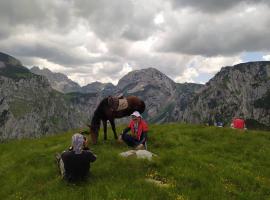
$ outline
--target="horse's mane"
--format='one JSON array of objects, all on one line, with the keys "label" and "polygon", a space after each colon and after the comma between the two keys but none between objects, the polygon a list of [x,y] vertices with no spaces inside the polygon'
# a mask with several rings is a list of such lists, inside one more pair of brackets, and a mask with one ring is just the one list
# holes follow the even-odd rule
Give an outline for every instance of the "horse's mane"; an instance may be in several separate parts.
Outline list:
[{"label": "horse's mane", "polygon": [[101,114],[102,116],[104,109],[103,111],[104,107],[106,107],[108,104],[108,97],[106,97],[102,100],[101,101],[98,106],[96,110],[94,111],[94,115],[100,116],[101,118]]}]

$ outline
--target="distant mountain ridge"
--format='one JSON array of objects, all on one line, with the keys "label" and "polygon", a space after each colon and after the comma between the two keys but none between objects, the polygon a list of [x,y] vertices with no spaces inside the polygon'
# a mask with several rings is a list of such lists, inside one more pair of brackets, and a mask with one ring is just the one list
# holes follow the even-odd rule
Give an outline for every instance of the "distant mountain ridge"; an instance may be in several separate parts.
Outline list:
[{"label": "distant mountain ridge", "polygon": [[[270,81],[270,62],[257,62],[243,63],[235,66],[222,68],[211,80],[204,85],[191,83],[180,84],[175,82],[161,72],[154,68],[149,68],[130,72],[120,79],[116,86],[109,83],[105,84],[97,82],[92,83],[84,87],[79,87],[70,80],[64,75],[46,71],[55,80],[51,81],[44,75],[38,75],[33,73],[25,67],[16,59],[6,54],[0,53],[0,140],[12,138],[31,137],[38,137],[41,135],[57,133],[72,128],[78,128],[83,127],[90,121],[94,111],[98,104],[105,96],[112,95],[136,95],[145,101],[146,105],[146,109],[142,116],[150,123],[160,123],[177,121],[191,123],[206,123],[215,121],[216,115],[220,115],[222,120],[225,124],[229,124],[231,119],[238,116],[247,119],[253,123],[270,127]],[[76,86],[70,92],[66,93],[59,92],[52,87],[54,82],[56,79],[63,83]],[[72,88],[61,84],[62,89]],[[120,122],[126,122],[127,119],[121,119]],[[77,86],[78,91],[74,90]],[[36,68],[35,71],[41,71]]]},{"label": "distant mountain ridge", "polygon": [[65,75],[61,73],[54,73],[48,69],[47,68],[41,69],[39,67],[35,66],[36,67],[32,67],[30,70],[32,73],[44,76],[49,80],[51,87],[60,92],[66,93],[71,92],[76,92],[80,90],[80,88],[79,84],[71,80]]},{"label": "distant mountain ridge", "polygon": [[[104,94],[100,96],[104,96],[116,94],[131,95],[135,95],[140,97],[146,101],[147,109],[144,115],[150,122],[159,123],[173,121],[183,121],[191,123],[207,123],[210,121],[214,122],[217,114],[222,115],[222,121],[228,124],[232,117],[243,117],[257,121],[257,122],[270,125],[269,102],[270,95],[269,82],[269,61],[262,61],[260,62],[254,62],[244,63],[233,66],[223,67],[209,82],[204,85],[199,84],[187,83],[182,84],[176,83],[164,74],[154,68],[149,68],[130,72],[120,79],[117,86],[95,82],[87,85],[90,89],[83,91]],[[106,86],[110,85],[106,92],[102,92]],[[231,95],[238,92],[236,99]],[[249,94],[244,93],[248,88]],[[197,104],[198,99],[203,102]],[[244,101],[246,105],[241,105]]]},{"label": "distant mountain ridge", "polygon": [[51,87],[60,92],[65,93],[75,92],[88,93],[100,93],[98,92],[104,93],[104,95],[108,94],[109,93],[114,92],[115,86],[111,83],[105,83],[97,82],[97,81],[86,85],[82,87],[77,83],[68,78],[65,74],[59,73],[55,73],[46,68],[40,69],[39,67],[35,66],[29,70],[33,73],[39,75],[45,76],[49,81],[51,85]]},{"label": "distant mountain ridge", "polygon": [[[0,53],[0,60],[1,65],[0,72],[0,141],[5,139],[29,137],[37,137],[44,135],[60,132],[70,129],[82,127],[90,120],[91,112],[85,111],[85,107],[90,108],[87,110],[93,110],[97,103],[98,99],[96,95],[90,95],[86,94],[80,96],[80,100],[76,100],[77,96],[65,95],[51,88],[49,81],[46,77],[34,74],[22,65],[16,59],[6,54]],[[82,108],[82,103],[84,107]]]},{"label": "distant mountain ridge", "polygon": [[230,67],[224,67],[203,87],[202,87],[200,92],[196,94],[188,106],[182,119],[181,120],[194,123],[199,123],[209,121],[214,121],[215,115],[221,115],[222,121],[228,124],[233,117],[240,117],[251,120],[254,120],[259,123],[269,126],[270,124],[270,61],[262,61],[260,62],[255,62],[243,63]]}]

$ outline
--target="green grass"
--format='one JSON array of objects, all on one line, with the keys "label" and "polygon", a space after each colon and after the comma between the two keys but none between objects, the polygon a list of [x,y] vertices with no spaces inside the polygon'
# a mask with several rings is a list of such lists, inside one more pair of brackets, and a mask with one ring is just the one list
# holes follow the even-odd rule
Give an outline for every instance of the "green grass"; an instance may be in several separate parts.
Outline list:
[{"label": "green grass", "polygon": [[[139,160],[132,158],[126,159],[119,157],[119,153],[129,149],[124,145],[116,143],[113,139],[113,134],[109,131],[109,141],[102,142],[103,134],[100,135],[99,144],[90,147],[98,157],[97,161],[91,165],[91,175],[89,180],[75,184],[68,183],[60,179],[54,160],[54,154],[67,148],[70,143],[72,132],[36,139],[26,139],[15,141],[10,141],[0,144],[0,199],[65,199],[141,199],[176,199],[180,200],[189,199],[270,199],[270,132],[254,131],[241,131],[224,128],[207,127],[178,124],[166,124],[164,125],[151,125],[150,129],[148,146],[150,151],[158,155],[153,161]],[[163,187],[146,181],[146,178],[160,180],[167,185]],[[124,127],[117,127],[119,132]]]},{"label": "green grass", "polygon": [[34,77],[38,77],[38,75],[36,75],[30,72],[27,68],[17,64],[18,61],[14,60],[16,61],[11,61],[11,63],[8,63],[6,67],[0,69],[0,75],[7,76],[5,77],[11,78],[17,81],[21,79],[29,79]]}]

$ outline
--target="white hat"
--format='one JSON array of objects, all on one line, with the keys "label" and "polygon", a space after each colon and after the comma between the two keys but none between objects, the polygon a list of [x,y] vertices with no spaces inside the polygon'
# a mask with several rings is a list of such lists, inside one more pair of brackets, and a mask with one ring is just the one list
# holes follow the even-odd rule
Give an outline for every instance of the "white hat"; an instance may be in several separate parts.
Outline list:
[{"label": "white hat", "polygon": [[138,111],[134,111],[131,115],[132,116],[138,117],[142,117]]}]

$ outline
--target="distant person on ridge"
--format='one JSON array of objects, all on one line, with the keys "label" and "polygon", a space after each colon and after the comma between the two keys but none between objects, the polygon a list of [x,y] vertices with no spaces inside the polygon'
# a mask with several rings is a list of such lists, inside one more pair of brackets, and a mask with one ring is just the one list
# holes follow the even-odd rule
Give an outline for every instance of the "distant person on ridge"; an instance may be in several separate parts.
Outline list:
[{"label": "distant person on ridge", "polygon": [[72,145],[68,150],[64,151],[60,156],[59,152],[56,156],[57,161],[60,171],[62,178],[64,178],[69,181],[75,181],[84,179],[89,175],[90,163],[90,162],[94,162],[96,160],[96,156],[91,152],[87,146],[87,142],[86,138],[81,134],[77,133],[72,136]]},{"label": "distant person on ridge", "polygon": [[[128,146],[134,147],[138,150],[139,149],[146,149],[146,141],[147,137],[148,127],[147,123],[143,120],[139,112],[137,111],[136,111],[131,114],[131,120],[128,127],[124,129],[122,134],[119,136],[119,140],[123,140]],[[131,134],[128,134],[128,133],[131,129]]]}]

